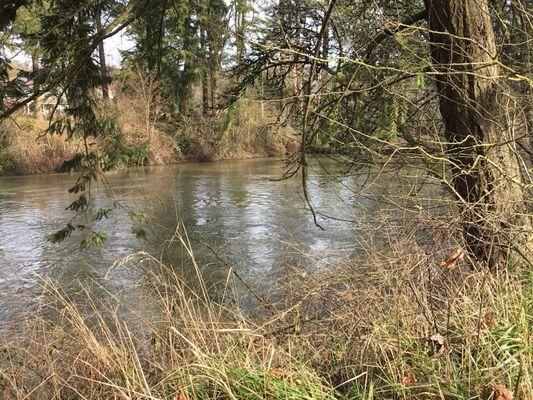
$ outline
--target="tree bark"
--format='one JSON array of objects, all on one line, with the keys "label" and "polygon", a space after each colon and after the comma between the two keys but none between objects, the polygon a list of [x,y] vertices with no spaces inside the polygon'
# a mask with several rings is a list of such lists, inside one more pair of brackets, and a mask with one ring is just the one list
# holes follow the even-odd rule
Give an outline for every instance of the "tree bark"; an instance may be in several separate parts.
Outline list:
[{"label": "tree bark", "polygon": [[[32,53],[31,57],[33,77],[33,87],[34,93],[39,93],[39,85],[37,81],[38,79],[37,74],[39,70],[39,61],[36,55]],[[37,95],[33,101],[33,108],[34,116],[37,120],[42,119],[42,111],[40,99],[40,96]]]},{"label": "tree bark", "polygon": [[[100,68],[102,79],[102,86],[101,84],[102,92],[102,99],[109,99],[109,91],[107,79],[107,70],[104,45],[103,40],[99,42],[98,47],[99,56]],[[96,17],[96,26],[98,34],[102,31],[101,17],[101,7],[99,5]]]},{"label": "tree bark", "polygon": [[235,35],[236,55],[236,59],[237,63],[241,62],[244,56],[245,46],[244,41],[246,18],[247,0],[235,0]]},{"label": "tree bark", "polygon": [[191,17],[187,15],[184,22],[184,41],[185,39],[184,47],[185,53],[184,60],[184,64],[179,90],[179,101],[178,106],[180,117],[181,119],[185,119],[189,111],[189,102],[191,94],[191,85],[194,66],[194,45],[192,40],[193,30]]},{"label": "tree bark", "polygon": [[211,107],[214,111],[217,107],[218,101],[218,92],[219,70],[219,66],[218,62],[217,57],[212,57],[209,64],[210,66],[210,89]]},{"label": "tree bark", "polygon": [[208,50],[206,46],[206,33],[204,28],[200,28],[200,43],[202,59],[202,112],[204,116],[207,116],[209,112],[209,89],[208,66],[208,62],[207,58]]},{"label": "tree bark", "polygon": [[451,163],[451,183],[461,204],[463,216],[463,229],[466,245],[474,257],[493,268],[505,265],[513,251],[526,258],[531,256],[531,221],[525,209],[524,182],[517,153],[512,110],[515,105],[511,94],[501,76],[501,68],[497,61],[496,43],[487,0],[425,0],[430,25],[431,55],[437,75],[436,80],[449,155]]}]

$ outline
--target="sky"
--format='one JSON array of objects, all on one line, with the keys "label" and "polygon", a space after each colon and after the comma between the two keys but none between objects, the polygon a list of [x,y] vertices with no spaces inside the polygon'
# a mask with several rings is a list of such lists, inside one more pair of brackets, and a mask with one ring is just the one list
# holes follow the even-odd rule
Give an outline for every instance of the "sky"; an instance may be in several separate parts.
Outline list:
[{"label": "sky", "polygon": [[[130,49],[134,46],[133,41],[122,31],[117,34],[109,38],[105,39],[104,44],[107,65],[117,67],[121,66],[122,58],[119,52]],[[8,58],[12,58],[16,61],[29,67],[31,61],[28,55],[21,51],[17,52],[13,52],[5,48],[5,52]]]},{"label": "sky", "polygon": [[106,57],[106,61],[108,66],[112,66],[119,67],[122,61],[122,58],[119,51],[129,50],[135,45],[122,30],[121,32],[109,38],[104,41],[104,46]]}]

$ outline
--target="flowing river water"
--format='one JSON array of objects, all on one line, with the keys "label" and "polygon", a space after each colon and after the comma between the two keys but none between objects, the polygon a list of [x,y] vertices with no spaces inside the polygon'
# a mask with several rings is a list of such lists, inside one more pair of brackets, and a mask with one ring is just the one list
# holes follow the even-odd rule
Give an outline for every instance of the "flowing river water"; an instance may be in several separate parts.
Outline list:
[{"label": "flowing river water", "polygon": [[[383,210],[385,204],[410,195],[404,182],[395,174],[364,174],[341,176],[335,172],[338,166],[325,161],[326,171],[315,164],[309,175],[309,195],[319,215],[318,220],[323,230],[317,227],[303,197],[300,178],[277,181],[285,170],[279,159],[261,159],[207,163],[189,163],[170,166],[137,168],[112,173],[107,176],[109,184],[92,187],[93,208],[110,207],[117,201],[145,215],[148,235],[146,240],[138,240],[131,232],[131,217],[126,209],[119,207],[97,225],[108,233],[105,245],[84,249],[79,248],[81,238],[78,233],[58,245],[45,240],[45,235],[61,227],[73,216],[72,211],[64,210],[75,197],[67,192],[75,178],[66,174],[8,177],[0,178],[0,327],[31,311],[43,295],[41,290],[44,280],[53,279],[75,302],[82,286],[97,286],[107,293],[129,295],[131,304],[139,301],[134,292],[139,290],[139,277],[134,267],[118,268],[108,280],[103,277],[115,260],[140,251],[160,255],[165,248],[164,261],[179,267],[181,256],[177,244],[164,241],[181,220],[186,228],[208,284],[224,278],[229,264],[247,281],[267,285],[283,275],[286,266],[311,265],[315,268],[333,266],[357,253],[364,224],[358,223],[373,217]],[[218,254],[217,258],[206,248],[206,244]],[[226,267],[216,260],[220,258],[225,261]],[[416,173],[408,179],[418,179]],[[373,180],[368,188],[363,185]]]}]

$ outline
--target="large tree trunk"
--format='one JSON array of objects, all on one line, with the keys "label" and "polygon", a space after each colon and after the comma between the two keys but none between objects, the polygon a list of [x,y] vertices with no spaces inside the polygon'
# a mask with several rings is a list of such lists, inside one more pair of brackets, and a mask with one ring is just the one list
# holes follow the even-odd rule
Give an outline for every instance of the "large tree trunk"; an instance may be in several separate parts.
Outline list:
[{"label": "large tree trunk", "polygon": [[486,0],[426,0],[432,46],[432,58],[438,75],[436,79],[450,160],[452,164],[451,183],[463,208],[464,234],[466,243],[472,255],[494,268],[506,263],[512,250],[524,257],[531,257],[531,224],[525,208],[524,185],[517,153],[512,112],[515,103],[501,76],[501,70],[498,64],[495,38],[488,6]]}]

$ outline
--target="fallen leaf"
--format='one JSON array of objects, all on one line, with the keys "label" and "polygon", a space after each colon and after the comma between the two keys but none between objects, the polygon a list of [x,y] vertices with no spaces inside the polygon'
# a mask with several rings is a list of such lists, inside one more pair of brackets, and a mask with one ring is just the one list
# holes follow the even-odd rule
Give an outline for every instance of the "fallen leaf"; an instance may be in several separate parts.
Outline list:
[{"label": "fallen leaf", "polygon": [[488,312],[484,314],[483,318],[485,326],[489,329],[493,326],[494,326],[496,322],[494,318],[490,312]]},{"label": "fallen leaf", "polygon": [[509,389],[502,385],[501,385],[494,383],[490,383],[490,387],[493,389],[494,393],[494,399],[497,400],[513,400],[514,398],[513,392]]},{"label": "fallen leaf", "polygon": [[409,349],[405,350],[404,355],[405,353],[405,357],[410,358],[412,358],[414,355],[414,353],[412,349],[411,348],[407,348]]},{"label": "fallen leaf", "polygon": [[524,386],[521,385],[518,389],[517,398],[521,400],[525,400],[532,397],[528,397],[528,396],[524,387]]},{"label": "fallen leaf", "polygon": [[409,373],[403,377],[402,380],[402,384],[406,386],[409,386],[415,383],[417,381],[412,373]]},{"label": "fallen leaf", "polygon": [[277,368],[276,368],[272,370],[272,373],[275,377],[280,378],[285,378],[289,376],[290,374],[290,372],[286,370]]},{"label": "fallen leaf", "polygon": [[180,390],[178,395],[173,398],[173,400],[188,400],[188,398],[184,393],[182,390]]},{"label": "fallen leaf", "polygon": [[441,262],[441,266],[448,268],[450,270],[454,269],[457,265],[457,263],[463,259],[465,255],[464,251],[461,249],[456,249],[451,255],[451,256]]},{"label": "fallen leaf", "polygon": [[433,335],[430,338],[431,341],[436,343],[440,345],[444,345],[445,341],[445,339],[441,334],[437,333]]},{"label": "fallen leaf", "polygon": [[440,356],[444,354],[446,348],[445,344],[446,340],[441,334],[437,333],[430,337],[430,341],[434,343],[437,347],[437,355]]}]

